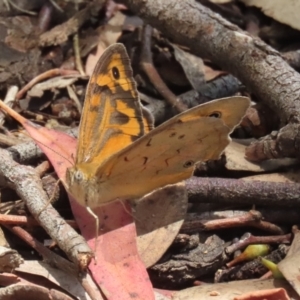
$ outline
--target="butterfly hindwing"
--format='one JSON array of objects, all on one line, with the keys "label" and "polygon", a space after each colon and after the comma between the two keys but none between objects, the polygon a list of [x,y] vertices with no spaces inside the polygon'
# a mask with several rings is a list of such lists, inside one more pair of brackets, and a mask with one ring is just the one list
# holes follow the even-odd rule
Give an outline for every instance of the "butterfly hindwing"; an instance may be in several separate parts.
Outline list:
[{"label": "butterfly hindwing", "polygon": [[[186,179],[192,175],[195,163],[201,161],[205,161],[218,158],[230,141],[229,135],[237,124],[239,123],[249,105],[249,100],[244,97],[233,97],[213,101],[209,103],[196,107],[181,114],[169,120],[124,149],[114,155],[103,165],[98,168],[96,175],[99,185],[98,184],[99,194],[105,199],[111,200],[110,197],[114,197],[122,199],[139,197],[157,188]],[[112,190],[116,187],[116,193]],[[109,196],[105,195],[108,191]]]}]

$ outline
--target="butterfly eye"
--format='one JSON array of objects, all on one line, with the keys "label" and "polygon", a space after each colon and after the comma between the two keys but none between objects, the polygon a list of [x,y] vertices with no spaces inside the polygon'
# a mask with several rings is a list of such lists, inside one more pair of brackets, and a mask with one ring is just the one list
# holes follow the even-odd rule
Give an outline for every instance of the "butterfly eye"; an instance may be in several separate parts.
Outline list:
[{"label": "butterfly eye", "polygon": [[118,68],[117,67],[113,67],[112,70],[113,77],[117,80],[120,78],[120,74]]},{"label": "butterfly eye", "polygon": [[192,167],[195,163],[195,162],[191,160],[192,161],[186,161],[183,166],[184,168],[188,168]]},{"label": "butterfly eye", "polygon": [[77,181],[82,181],[83,179],[83,175],[81,171],[77,170],[74,174],[74,179]]},{"label": "butterfly eye", "polygon": [[222,115],[221,112],[216,111],[212,113],[208,116],[210,117],[217,118],[221,118]]}]

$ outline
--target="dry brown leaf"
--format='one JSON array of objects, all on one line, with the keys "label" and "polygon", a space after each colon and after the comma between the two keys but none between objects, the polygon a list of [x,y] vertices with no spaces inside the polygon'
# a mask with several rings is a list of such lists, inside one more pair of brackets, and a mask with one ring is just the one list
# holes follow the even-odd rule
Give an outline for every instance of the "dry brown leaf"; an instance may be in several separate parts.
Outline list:
[{"label": "dry brown leaf", "polygon": [[[71,276],[61,270],[52,267],[46,263],[39,261],[26,261],[16,269],[17,272],[21,272],[26,274],[30,274],[44,277],[61,288],[73,295],[74,297],[78,297],[81,299],[85,299],[87,300],[91,298],[89,297],[76,277],[76,273],[74,276]],[[92,279],[88,282],[94,286]]]},{"label": "dry brown leaf", "polygon": [[259,280],[246,280],[234,281],[226,283],[210,284],[204,284],[200,286],[194,287],[179,291],[173,296],[172,300],[194,300],[205,299],[228,300],[234,300],[238,296],[244,295],[246,293],[258,291],[278,288],[282,288],[286,290],[290,297],[294,297],[293,299],[300,299],[287,281],[283,280],[276,280],[272,279],[266,280]]},{"label": "dry brown leaf", "polygon": [[44,91],[54,89],[60,89],[65,88],[70,85],[77,81],[79,78],[83,78],[83,76],[81,75],[70,75],[66,76],[58,76],[45,81],[37,84],[32,87],[28,92],[27,95],[31,97],[42,97],[44,93]]},{"label": "dry brown leaf", "polygon": [[0,246],[4,247],[8,247],[9,245],[7,241],[4,233],[1,227],[0,228]]},{"label": "dry brown leaf", "polygon": [[272,289],[257,291],[253,291],[236,297],[235,296],[233,300],[279,300],[290,300],[290,298],[284,289],[280,288],[276,288]]},{"label": "dry brown leaf", "polygon": [[227,73],[227,72],[220,70],[215,70],[210,67],[206,65],[205,64],[204,71],[205,75],[205,79],[207,82],[212,80],[222,75],[228,74]]},{"label": "dry brown leaf", "polygon": [[285,1],[279,0],[239,0],[249,6],[255,6],[262,9],[263,12],[268,16],[284,24],[286,24],[296,29],[300,29],[299,17],[300,11],[300,2],[296,0]]},{"label": "dry brown leaf", "polygon": [[204,84],[205,84],[204,69],[204,64],[202,59],[190,53],[185,51],[173,44],[171,44],[174,50],[174,54],[175,58],[181,66],[183,69],[186,76],[194,90],[199,91]]},{"label": "dry brown leaf", "polygon": [[226,161],[226,167],[228,170],[241,171],[263,172],[268,171],[273,171],[283,167],[291,166],[296,164],[298,160],[288,158],[267,160],[259,163],[255,163],[248,161],[245,157],[245,149],[247,145],[249,145],[252,140],[237,140],[233,139],[230,144],[226,147],[225,151]]},{"label": "dry brown leaf", "polygon": [[91,53],[88,55],[85,67],[85,72],[86,74],[91,76],[93,72],[95,66],[105,49],[109,46],[114,43],[116,43],[122,32],[123,25],[126,19],[125,15],[118,11],[109,21],[106,25],[104,25],[98,37],[99,42],[97,48],[96,53]]},{"label": "dry brown leaf", "polygon": [[55,289],[49,289],[42,286],[33,284],[29,281],[23,282],[7,286],[0,289],[0,300],[12,300],[37,299],[41,300],[50,299],[56,300],[60,299],[67,300],[71,300],[75,298],[71,297],[64,293]]},{"label": "dry brown leaf", "polygon": [[288,281],[293,287],[300,297],[300,285],[299,278],[300,272],[299,274],[300,258],[300,233],[299,231],[295,233],[293,241],[290,249],[287,255],[278,265],[278,267],[281,272]]},{"label": "dry brown leaf", "polygon": [[275,182],[290,183],[300,183],[300,173],[298,169],[297,171],[293,171],[278,173],[263,174],[245,177],[241,179],[246,180],[247,180],[254,181],[252,180],[263,181]]},{"label": "dry brown leaf", "polygon": [[137,240],[139,253],[146,267],[150,267],[159,260],[172,243],[179,231],[186,215],[188,199],[184,182],[173,185],[169,185],[153,192],[140,199],[135,205],[134,213],[134,217],[136,220]]}]

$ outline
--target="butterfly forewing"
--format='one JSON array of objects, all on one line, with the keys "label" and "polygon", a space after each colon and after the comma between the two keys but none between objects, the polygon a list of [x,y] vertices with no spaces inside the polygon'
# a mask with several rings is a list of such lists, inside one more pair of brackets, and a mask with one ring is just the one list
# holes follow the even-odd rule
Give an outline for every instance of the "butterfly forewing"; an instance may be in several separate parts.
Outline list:
[{"label": "butterfly forewing", "polygon": [[102,164],[107,158],[130,144],[144,134],[144,126],[141,107],[135,84],[133,77],[129,58],[123,45],[119,44],[114,44],[105,51],[95,68],[94,72],[90,79],[88,86],[80,125],[78,146],[76,158],[76,163],[91,163],[95,164],[95,168]]}]

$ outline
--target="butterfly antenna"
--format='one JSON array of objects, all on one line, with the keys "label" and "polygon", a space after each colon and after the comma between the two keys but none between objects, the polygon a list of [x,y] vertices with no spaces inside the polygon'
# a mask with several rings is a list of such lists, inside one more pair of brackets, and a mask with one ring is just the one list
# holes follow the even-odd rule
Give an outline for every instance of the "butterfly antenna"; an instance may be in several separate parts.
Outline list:
[{"label": "butterfly antenna", "polygon": [[[67,158],[62,155],[50,147],[41,142],[36,139],[32,137],[31,138],[38,144],[40,144],[52,151],[52,152],[56,154],[67,161],[72,165],[74,164],[74,161],[73,159],[73,162],[71,161]],[[73,154],[72,157],[74,159]]]}]

